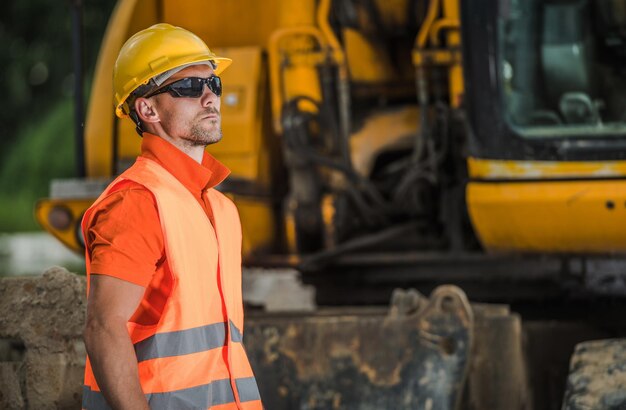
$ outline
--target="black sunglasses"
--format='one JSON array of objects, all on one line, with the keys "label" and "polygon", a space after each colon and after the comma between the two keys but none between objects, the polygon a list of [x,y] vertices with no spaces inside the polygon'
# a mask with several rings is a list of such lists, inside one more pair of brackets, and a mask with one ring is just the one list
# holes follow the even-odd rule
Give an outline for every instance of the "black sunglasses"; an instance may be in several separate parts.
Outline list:
[{"label": "black sunglasses", "polygon": [[213,75],[207,78],[193,77],[186,77],[169,84],[146,95],[144,98],[148,98],[163,93],[168,92],[172,97],[179,98],[185,97],[190,98],[197,98],[202,96],[204,84],[208,86],[209,90],[219,97],[222,93],[222,85],[220,77]]}]

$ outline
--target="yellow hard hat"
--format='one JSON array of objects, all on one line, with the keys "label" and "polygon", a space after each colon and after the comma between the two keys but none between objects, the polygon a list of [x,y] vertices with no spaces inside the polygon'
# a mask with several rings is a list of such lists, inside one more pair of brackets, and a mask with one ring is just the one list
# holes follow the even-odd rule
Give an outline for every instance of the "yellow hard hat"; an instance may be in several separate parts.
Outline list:
[{"label": "yellow hard hat", "polygon": [[156,24],[133,35],[121,48],[113,70],[114,101],[116,115],[121,118],[129,116],[129,108],[126,101],[133,91],[142,85],[146,85],[152,79],[165,73],[191,65],[212,62],[216,76],[231,64],[232,59],[216,56],[199,37],[185,29],[164,23]]}]

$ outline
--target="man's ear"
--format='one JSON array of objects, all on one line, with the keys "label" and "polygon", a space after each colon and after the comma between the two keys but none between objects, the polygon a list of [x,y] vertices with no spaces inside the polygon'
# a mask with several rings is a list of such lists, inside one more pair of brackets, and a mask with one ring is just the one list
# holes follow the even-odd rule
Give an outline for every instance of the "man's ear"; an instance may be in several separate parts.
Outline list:
[{"label": "man's ear", "polygon": [[138,98],[135,102],[135,110],[141,121],[145,123],[155,123],[160,121],[159,115],[153,102],[145,98]]}]

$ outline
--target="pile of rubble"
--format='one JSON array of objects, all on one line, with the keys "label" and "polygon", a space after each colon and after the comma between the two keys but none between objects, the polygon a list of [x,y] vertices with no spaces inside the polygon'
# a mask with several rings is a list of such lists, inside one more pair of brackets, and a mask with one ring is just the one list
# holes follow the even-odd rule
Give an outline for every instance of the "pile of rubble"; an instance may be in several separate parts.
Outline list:
[{"label": "pile of rubble", "polygon": [[54,267],[36,277],[13,277],[0,279],[0,408],[8,410],[19,409],[80,409],[85,359],[85,351],[82,339],[82,332],[85,315],[85,278],[73,274],[62,268]]}]

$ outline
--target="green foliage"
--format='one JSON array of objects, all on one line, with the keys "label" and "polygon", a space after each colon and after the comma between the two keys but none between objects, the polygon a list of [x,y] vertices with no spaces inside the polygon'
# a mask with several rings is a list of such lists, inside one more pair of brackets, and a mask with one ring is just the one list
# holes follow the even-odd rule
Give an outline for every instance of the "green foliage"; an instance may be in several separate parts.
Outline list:
[{"label": "green foliage", "polygon": [[[7,232],[39,229],[33,217],[33,207],[37,199],[48,195],[49,181],[54,178],[71,177],[74,173],[73,113],[72,104],[73,85],[71,7],[72,1],[27,0],[5,2],[0,19],[0,84],[3,94],[0,104],[0,232]],[[83,0],[83,41],[85,78],[91,77],[106,25],[116,0]],[[85,80],[85,92],[89,90]]]},{"label": "green foliage", "polygon": [[24,128],[19,134],[16,142],[7,153],[0,169],[0,232],[9,232],[33,230],[39,229],[33,215],[34,205],[37,199],[48,196],[49,181],[55,178],[65,178],[73,176],[75,167],[72,122],[72,100],[65,99],[56,104],[50,112],[39,121]]},{"label": "green foliage", "polygon": [[12,196],[10,193],[0,192],[0,224],[0,232],[5,233],[31,231],[38,230],[39,227],[35,220],[33,213],[34,202],[31,194],[20,196]]},{"label": "green foliage", "polygon": [[[0,20],[0,47],[3,51],[0,55],[0,86],[3,91],[3,97],[0,101],[0,150],[4,155],[8,152],[7,147],[14,142],[19,130],[23,124],[39,121],[42,113],[46,113],[61,99],[70,97],[73,92],[71,1],[28,0],[4,2]],[[102,36],[108,19],[111,13],[115,0],[83,0],[83,13],[84,67],[87,74],[93,71]]]}]

